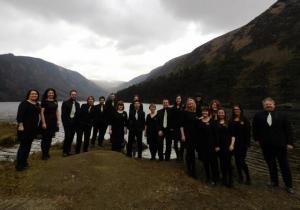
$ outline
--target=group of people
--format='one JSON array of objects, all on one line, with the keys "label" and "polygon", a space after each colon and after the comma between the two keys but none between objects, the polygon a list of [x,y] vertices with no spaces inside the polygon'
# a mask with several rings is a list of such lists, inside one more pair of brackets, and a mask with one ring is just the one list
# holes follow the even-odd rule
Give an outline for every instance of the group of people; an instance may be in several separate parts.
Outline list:
[{"label": "group of people", "polygon": [[[279,165],[286,188],[289,193],[294,193],[291,174],[286,153],[293,148],[292,127],[286,115],[275,110],[275,103],[273,99],[267,98],[262,101],[263,111],[255,114],[252,124],[244,115],[242,107],[238,104],[233,104],[230,118],[218,100],[213,100],[208,104],[204,103],[202,96],[198,95],[194,98],[188,98],[184,104],[181,95],[176,96],[173,107],[168,99],[162,99],[162,109],[156,111],[156,105],[153,103],[149,105],[149,114],[145,114],[145,109],[138,95],[135,95],[127,113],[124,109],[124,102],[116,99],[116,95],[111,93],[106,102],[105,97],[101,96],[97,105],[93,96],[88,97],[86,103],[80,105],[76,99],[77,91],[71,89],[69,99],[63,102],[61,109],[61,118],[65,135],[63,146],[63,157],[71,155],[72,144],[75,134],[77,134],[75,153],[80,153],[82,148],[85,153],[89,148],[89,144],[102,146],[107,128],[109,132],[112,151],[121,152],[126,144],[126,156],[135,157],[133,146],[136,142],[137,148],[137,158],[142,158],[143,142],[143,133],[147,139],[151,156],[151,160],[155,160],[158,154],[159,161],[170,161],[173,143],[177,161],[185,160],[188,175],[196,178],[195,156],[202,161],[207,183],[213,186],[219,182],[228,187],[233,187],[232,157],[234,157],[239,183],[251,184],[249,169],[246,162],[247,152],[250,146],[251,132],[252,127],[253,138],[260,146],[269,169],[271,181],[268,186],[273,187],[278,186],[277,160]],[[60,121],[56,92],[52,87],[44,92],[40,105],[38,102],[40,93],[36,90],[28,91],[26,99],[20,103],[17,116],[20,145],[17,156],[16,169],[22,171],[28,167],[27,160],[33,140],[39,131],[42,135],[41,147],[43,160],[50,158],[49,151],[51,144],[52,138],[58,130]],[[128,138],[127,145],[124,137],[128,131]]]}]

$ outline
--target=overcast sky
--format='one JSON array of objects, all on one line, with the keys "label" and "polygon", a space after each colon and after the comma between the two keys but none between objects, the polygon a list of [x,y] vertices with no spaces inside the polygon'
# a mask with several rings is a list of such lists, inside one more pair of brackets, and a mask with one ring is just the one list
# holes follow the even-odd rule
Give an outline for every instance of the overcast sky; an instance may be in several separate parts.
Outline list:
[{"label": "overcast sky", "polygon": [[163,64],[174,57],[190,52],[195,48],[217,36],[241,26],[247,23],[271,6],[276,0],[49,0],[0,0],[0,54],[9,53],[28,56],[38,57],[56,64],[79,72],[89,79],[100,80],[120,80],[127,81],[141,74],[147,73],[154,68]]}]

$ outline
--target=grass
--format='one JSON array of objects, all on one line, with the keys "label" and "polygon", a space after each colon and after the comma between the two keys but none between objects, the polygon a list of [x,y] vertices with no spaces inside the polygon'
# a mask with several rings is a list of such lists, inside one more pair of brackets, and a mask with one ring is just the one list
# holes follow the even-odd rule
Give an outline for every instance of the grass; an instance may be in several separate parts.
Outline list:
[{"label": "grass", "polygon": [[12,146],[17,143],[16,130],[16,125],[8,123],[1,122],[0,125],[0,146]]}]

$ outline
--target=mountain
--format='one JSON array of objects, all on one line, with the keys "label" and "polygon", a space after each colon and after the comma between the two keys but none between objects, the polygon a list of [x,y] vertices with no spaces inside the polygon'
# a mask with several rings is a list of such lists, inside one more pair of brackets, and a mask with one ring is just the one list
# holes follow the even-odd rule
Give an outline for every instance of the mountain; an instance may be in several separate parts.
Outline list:
[{"label": "mountain", "polygon": [[113,92],[117,92],[115,91],[120,90],[120,86],[122,86],[126,83],[128,82],[120,81],[112,81],[96,80],[92,80],[96,85],[110,93]]},{"label": "mountain", "polygon": [[19,56],[15,56],[12,54],[0,55],[0,101],[18,101],[24,99],[26,92],[32,88],[39,90],[41,95],[46,88],[51,87],[57,91],[58,99],[60,100],[68,98],[70,89],[76,89],[78,92],[79,99],[84,100],[90,95],[98,96],[107,94],[107,92],[90,81],[77,72],[66,69],[38,58]]},{"label": "mountain", "polygon": [[195,93],[202,92],[207,99],[218,98],[224,103],[236,102],[240,102],[247,106],[251,106],[260,105],[261,99],[267,96],[271,96],[282,104],[300,105],[299,101],[300,95],[300,22],[300,0],[284,0],[278,1],[262,14],[244,26],[212,40],[201,46],[189,53],[173,59],[162,66],[155,69],[145,76],[147,79],[118,92],[118,96],[127,100],[131,99],[133,94],[138,94],[148,101],[158,101],[165,97],[174,98],[177,93],[187,96],[194,96]]}]

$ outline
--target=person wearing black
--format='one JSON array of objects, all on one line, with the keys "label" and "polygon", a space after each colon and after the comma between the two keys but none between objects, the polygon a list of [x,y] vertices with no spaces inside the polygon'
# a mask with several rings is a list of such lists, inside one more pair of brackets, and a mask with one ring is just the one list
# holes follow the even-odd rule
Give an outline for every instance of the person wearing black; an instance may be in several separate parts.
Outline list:
[{"label": "person wearing black", "polygon": [[42,156],[42,160],[46,160],[50,158],[49,152],[51,145],[52,139],[55,134],[55,132],[57,132],[59,128],[59,118],[58,103],[56,99],[56,91],[52,88],[48,88],[44,93],[42,97],[41,108],[41,115],[42,137],[41,144]]},{"label": "person wearing black", "polygon": [[134,142],[137,142],[138,156],[138,158],[142,158],[142,135],[143,131],[145,128],[145,112],[141,110],[141,104],[137,99],[134,103],[134,110],[130,112],[129,117],[128,124],[129,134],[127,148],[127,155],[128,157],[132,157],[132,147]]},{"label": "person wearing black", "polygon": [[181,135],[181,139],[184,144],[185,144],[186,152],[186,163],[188,175],[192,177],[196,178],[195,159],[195,153],[197,142],[196,132],[197,128],[197,123],[196,125],[197,120],[196,105],[195,100],[191,98],[187,99],[186,107],[182,114],[181,127],[180,126]]},{"label": "person wearing black", "polygon": [[216,122],[212,119],[210,117],[209,112],[209,108],[203,108],[202,111],[202,115],[201,119],[198,120],[197,125],[197,139],[199,139],[198,150],[201,156],[201,158],[203,162],[204,167],[206,176],[206,182],[212,184],[210,185],[215,186],[219,178],[218,168],[217,151],[219,150],[217,141],[215,125]]},{"label": "person wearing black", "polygon": [[135,111],[135,109],[134,105],[135,101],[139,101],[140,103],[140,108],[143,112],[143,104],[141,102],[139,95],[134,95],[133,100],[129,107],[129,115],[132,114],[130,113]]},{"label": "person wearing black", "polygon": [[253,120],[253,130],[254,140],[258,142],[262,150],[264,157],[269,169],[270,176],[271,182],[268,186],[275,187],[279,185],[278,180],[277,161],[278,161],[281,172],[286,188],[287,192],[293,194],[294,192],[292,181],[292,177],[289,165],[287,156],[287,152],[293,149],[293,131],[291,125],[287,116],[283,113],[279,112],[275,110],[275,104],[274,100],[270,98],[265,98],[262,103],[265,110],[256,114]]},{"label": "person wearing black", "polygon": [[33,140],[35,138],[38,131],[38,126],[40,118],[40,107],[38,103],[39,93],[37,90],[29,90],[26,96],[26,100],[20,103],[17,114],[18,132],[17,132],[20,145],[18,149],[16,163],[16,171],[22,171],[28,168],[28,163],[27,161],[30,151]]},{"label": "person wearing black", "polygon": [[204,101],[203,97],[201,93],[197,93],[195,97],[196,107],[196,112],[198,117],[201,117],[202,113],[202,108],[206,107],[207,105]]},{"label": "person wearing black", "polygon": [[111,93],[108,98],[105,104],[105,107],[107,114],[108,119],[111,119],[113,114],[114,114],[115,110],[116,112],[117,107],[116,107],[118,102],[115,94],[113,93]]},{"label": "person wearing black", "polygon": [[[236,166],[238,174],[239,181],[240,183],[244,183],[248,185],[251,184],[251,181],[248,167],[246,162],[246,158],[248,149],[250,146],[251,128],[249,120],[243,115],[243,111],[240,105],[238,104],[233,106],[232,113],[232,117],[229,123],[229,127],[231,131],[231,134],[234,140],[234,147],[233,151],[235,159]],[[245,180],[243,174],[244,173],[246,177],[246,179]]]},{"label": "person wearing black", "polygon": [[209,110],[210,108],[210,118],[215,121],[217,121],[217,113],[218,111],[221,106],[220,101],[215,99],[213,99],[210,103]]},{"label": "person wearing black", "polygon": [[87,152],[88,150],[91,132],[92,127],[94,118],[94,98],[93,96],[89,96],[87,99],[87,103],[86,104],[82,104],[80,109],[78,113],[77,114],[78,126],[79,124],[78,130],[78,134],[76,144],[76,154],[79,154],[81,149],[82,139],[82,138],[84,134],[84,139],[83,152]]},{"label": "person wearing black", "polygon": [[220,162],[220,166],[222,174],[222,184],[227,187],[232,187],[233,182],[232,181],[232,171],[231,160],[234,141],[232,138],[230,130],[228,125],[228,121],[226,117],[225,110],[221,107],[218,111],[218,120],[216,124],[216,134],[218,147],[217,149],[219,154]]},{"label": "person wearing black", "polygon": [[124,111],[124,105],[123,101],[119,101],[116,105],[117,110],[115,110],[112,114],[112,118],[110,121],[109,134],[111,135],[112,151],[122,152],[121,151],[123,147],[124,149],[124,135],[127,134],[128,116],[126,111]]},{"label": "person wearing black", "polygon": [[102,147],[103,145],[104,138],[107,128],[108,125],[107,120],[107,114],[105,104],[105,97],[103,96],[102,95],[99,99],[99,104],[95,106],[94,107],[94,118],[93,133],[91,141],[91,143],[94,147],[96,140],[98,132],[99,133],[98,140],[98,146]]},{"label": "person wearing black", "polygon": [[163,108],[159,110],[157,114],[158,132],[158,151],[159,159],[160,161],[164,160],[163,152],[164,140],[165,139],[166,141],[165,146],[166,144],[165,153],[165,160],[168,161],[170,160],[171,151],[172,139],[172,134],[173,130],[172,123],[172,111],[170,107],[169,109],[169,100],[164,98],[163,103]]},{"label": "person wearing black", "polygon": [[[181,161],[182,159],[183,161],[184,144],[181,140],[181,134],[180,130],[182,115],[184,108],[182,101],[182,99],[180,95],[177,95],[175,99],[175,102],[172,108],[173,124],[173,133],[174,149],[176,154],[177,160]],[[180,149],[178,146],[179,142],[180,144]]]},{"label": "person wearing black", "polygon": [[149,146],[149,148],[151,155],[151,160],[155,160],[158,147],[158,139],[157,122],[157,118],[156,105],[154,104],[150,104],[149,109],[150,109],[150,113],[148,114],[146,118],[145,133],[145,137],[147,138],[147,142]]},{"label": "person wearing black", "polygon": [[75,133],[77,132],[77,128],[78,126],[76,118],[76,114],[80,109],[80,105],[76,100],[77,95],[77,91],[75,90],[71,90],[70,93],[70,98],[62,103],[61,112],[61,117],[65,133],[65,136],[63,144],[63,155],[64,157],[69,156],[71,151],[71,147]]}]

